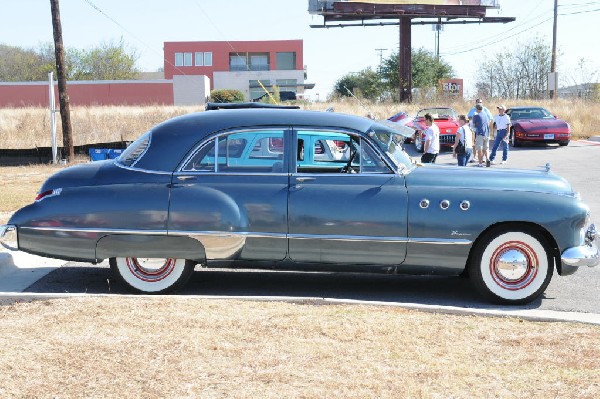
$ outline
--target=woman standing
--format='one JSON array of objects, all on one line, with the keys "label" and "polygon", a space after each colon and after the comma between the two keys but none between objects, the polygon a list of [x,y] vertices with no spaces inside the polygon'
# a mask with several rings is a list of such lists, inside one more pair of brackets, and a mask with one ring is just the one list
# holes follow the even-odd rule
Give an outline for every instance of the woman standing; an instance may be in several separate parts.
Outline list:
[{"label": "woman standing", "polygon": [[[469,127],[469,122],[468,118],[464,115],[459,115],[459,128],[457,131],[455,138],[455,142],[453,146],[453,156],[458,160],[458,166],[466,166],[471,158],[473,149],[474,135],[473,131]],[[459,146],[459,142],[464,149],[464,153],[461,149],[461,146]]]}]

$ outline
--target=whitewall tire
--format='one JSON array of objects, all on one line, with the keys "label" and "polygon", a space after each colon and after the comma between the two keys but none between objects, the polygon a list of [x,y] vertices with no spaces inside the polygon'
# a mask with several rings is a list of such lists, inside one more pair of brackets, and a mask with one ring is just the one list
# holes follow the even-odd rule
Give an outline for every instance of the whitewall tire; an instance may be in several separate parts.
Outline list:
[{"label": "whitewall tire", "polygon": [[123,282],[131,289],[137,292],[148,293],[163,293],[177,290],[187,283],[193,272],[194,268],[194,264],[184,259],[174,259],[130,258],[110,258],[110,264],[111,268]]},{"label": "whitewall tire", "polygon": [[469,274],[477,290],[488,298],[497,303],[517,305],[531,302],[543,293],[549,284],[553,274],[554,263],[549,251],[549,246],[544,237],[533,229],[525,228],[518,228],[514,229],[497,229],[486,234],[474,249],[469,267]]}]

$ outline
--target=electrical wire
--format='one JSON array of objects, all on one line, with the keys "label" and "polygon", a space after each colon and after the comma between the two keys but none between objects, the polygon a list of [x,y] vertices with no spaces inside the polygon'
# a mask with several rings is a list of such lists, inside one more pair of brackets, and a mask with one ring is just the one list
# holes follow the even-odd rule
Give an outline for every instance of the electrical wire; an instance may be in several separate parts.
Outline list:
[{"label": "electrical wire", "polygon": [[176,66],[164,57],[164,52],[161,53],[146,43],[141,39],[134,34],[113,18],[101,9],[90,0],[84,0],[89,6],[98,12],[113,23],[140,43],[145,47],[163,58],[163,61],[167,63],[178,71],[183,75],[186,75],[186,73],[178,67]]}]

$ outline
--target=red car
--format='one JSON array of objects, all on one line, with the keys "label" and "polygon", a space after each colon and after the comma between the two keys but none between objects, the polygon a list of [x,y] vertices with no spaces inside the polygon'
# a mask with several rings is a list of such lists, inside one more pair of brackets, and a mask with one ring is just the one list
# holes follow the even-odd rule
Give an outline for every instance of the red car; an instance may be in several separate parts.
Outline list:
[{"label": "red car", "polygon": [[424,134],[427,128],[425,121],[425,115],[429,113],[432,115],[434,122],[438,127],[440,132],[439,143],[440,141],[440,147],[452,147],[455,141],[455,136],[459,126],[457,112],[451,108],[437,107],[435,108],[426,108],[419,111],[411,123],[407,125],[415,129],[414,141],[415,147],[418,152],[423,152],[424,148]]},{"label": "red car", "polygon": [[512,146],[517,147],[528,141],[534,142],[557,143],[561,146],[567,146],[571,138],[571,130],[569,124],[553,115],[549,111],[542,107],[535,107],[524,106],[520,107],[512,107],[505,112],[510,116],[512,126],[510,139]]}]

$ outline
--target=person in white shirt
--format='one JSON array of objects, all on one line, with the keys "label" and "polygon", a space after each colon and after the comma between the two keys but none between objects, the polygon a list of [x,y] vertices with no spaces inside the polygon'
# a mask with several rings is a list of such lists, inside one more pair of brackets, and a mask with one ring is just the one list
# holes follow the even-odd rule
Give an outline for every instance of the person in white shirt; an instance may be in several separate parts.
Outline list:
[{"label": "person in white shirt", "polygon": [[424,149],[424,153],[421,159],[421,163],[435,163],[435,161],[439,152],[439,128],[433,122],[433,118],[428,112],[425,116],[425,123],[428,127],[425,133]]},{"label": "person in white shirt", "polygon": [[496,156],[497,149],[502,143],[503,149],[502,164],[506,164],[508,156],[508,151],[509,131],[511,124],[510,118],[505,112],[506,109],[504,105],[500,105],[497,107],[499,114],[494,117],[493,122],[496,128],[496,134],[490,157],[490,163],[495,164],[494,160]]},{"label": "person in white shirt", "polygon": [[[457,131],[455,138],[455,142],[453,146],[453,156],[457,158],[458,166],[466,166],[470,159],[473,153],[474,133],[469,126],[469,122],[468,118],[464,115],[459,115],[459,124],[460,126]],[[457,152],[457,146],[461,143],[464,147],[464,152]]]}]

